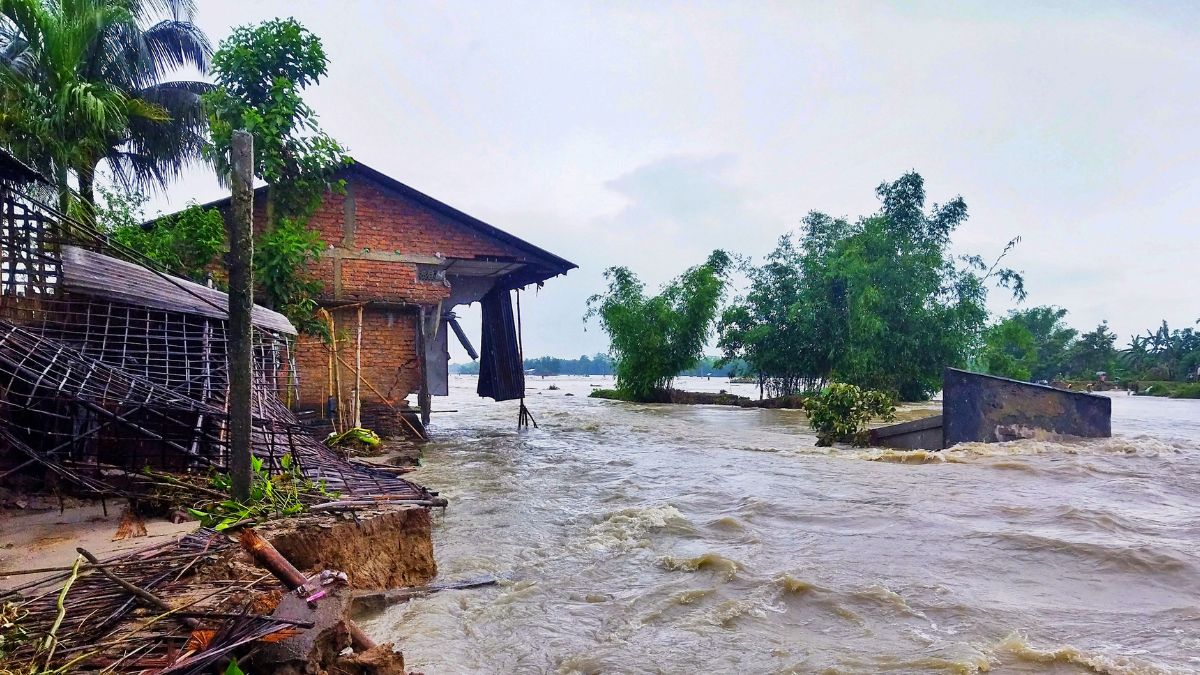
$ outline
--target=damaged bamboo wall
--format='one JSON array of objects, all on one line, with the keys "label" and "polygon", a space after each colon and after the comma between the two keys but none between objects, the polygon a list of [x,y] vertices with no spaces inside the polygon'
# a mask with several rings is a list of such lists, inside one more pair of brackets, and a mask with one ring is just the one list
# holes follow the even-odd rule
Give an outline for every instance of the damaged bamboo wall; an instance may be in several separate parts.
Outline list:
[{"label": "damaged bamboo wall", "polygon": [[[0,477],[15,473],[54,474],[88,493],[134,494],[135,490],[115,483],[112,468],[135,474],[147,466],[173,471],[205,472],[225,469],[230,458],[225,403],[228,386],[226,322],[222,294],[118,259],[138,260],[136,252],[121,250],[100,233],[7,184],[0,193],[0,278],[0,412]],[[253,452],[276,469],[288,454],[306,476],[339,492],[427,502],[432,496],[422,488],[390,474],[349,463],[316,439],[288,407],[296,387],[290,324],[279,315],[256,306],[254,335]],[[69,223],[70,247],[63,239],[64,223]]]}]

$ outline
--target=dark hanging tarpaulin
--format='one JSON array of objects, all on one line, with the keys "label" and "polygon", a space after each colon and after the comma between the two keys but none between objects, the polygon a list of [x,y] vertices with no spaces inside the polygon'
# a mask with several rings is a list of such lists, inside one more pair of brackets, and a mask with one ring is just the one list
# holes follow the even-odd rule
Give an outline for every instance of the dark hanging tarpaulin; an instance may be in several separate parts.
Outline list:
[{"label": "dark hanging tarpaulin", "polygon": [[497,401],[515,400],[523,397],[525,387],[524,372],[511,298],[510,290],[493,289],[481,299],[482,315],[482,331],[480,355],[480,366],[477,392],[479,396],[492,398]]}]

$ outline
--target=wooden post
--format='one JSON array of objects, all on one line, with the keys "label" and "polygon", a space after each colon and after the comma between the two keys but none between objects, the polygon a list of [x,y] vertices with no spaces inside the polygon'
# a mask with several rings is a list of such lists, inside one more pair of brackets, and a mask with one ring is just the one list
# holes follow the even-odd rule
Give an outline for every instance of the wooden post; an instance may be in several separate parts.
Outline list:
[{"label": "wooden post", "polygon": [[430,423],[431,403],[431,397],[428,382],[425,327],[426,319],[426,307],[422,305],[416,318],[416,346],[419,370],[419,379],[418,402],[420,410],[421,423],[426,426]]},{"label": "wooden post", "polygon": [[229,282],[228,360],[229,366],[230,473],[234,500],[245,501],[250,497],[251,471],[252,324],[253,288],[252,258],[253,254],[253,138],[250,133],[240,130],[232,133],[231,154],[232,213],[228,225],[229,253],[227,259]]}]

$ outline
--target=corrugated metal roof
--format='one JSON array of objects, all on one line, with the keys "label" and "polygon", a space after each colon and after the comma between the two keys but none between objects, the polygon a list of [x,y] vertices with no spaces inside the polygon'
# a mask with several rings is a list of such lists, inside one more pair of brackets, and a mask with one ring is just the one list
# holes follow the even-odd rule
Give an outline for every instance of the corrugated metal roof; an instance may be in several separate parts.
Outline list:
[{"label": "corrugated metal roof", "polygon": [[[102,297],[134,305],[223,319],[228,319],[228,297],[226,293],[181,278],[160,274],[136,264],[73,246],[64,246],[62,250],[63,288],[68,291]],[[256,304],[252,309],[252,323],[257,327],[292,335],[298,332],[284,315]]]}]

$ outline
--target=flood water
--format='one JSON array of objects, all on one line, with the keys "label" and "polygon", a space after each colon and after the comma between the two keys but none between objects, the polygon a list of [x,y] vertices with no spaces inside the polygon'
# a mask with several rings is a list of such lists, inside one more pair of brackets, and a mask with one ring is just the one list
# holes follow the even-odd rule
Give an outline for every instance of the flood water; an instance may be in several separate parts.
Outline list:
[{"label": "flood water", "polygon": [[[403,648],[409,669],[433,673],[795,673],[949,672],[1154,673],[1200,672],[1200,402],[1114,396],[1114,438],[1073,443],[1034,441],[962,446],[942,453],[817,448],[801,413],[706,406],[635,405],[586,398],[593,384],[611,386],[610,378],[530,378],[527,402],[541,429],[516,434],[517,405],[475,398],[473,377],[453,376],[451,398],[435,400],[435,408],[460,411],[435,415],[436,430],[415,479],[449,497],[451,507],[435,517],[434,542],[442,580],[494,573],[506,579],[497,586],[439,593],[401,605],[368,622],[368,631]],[[752,386],[682,377],[679,388],[756,394]]]}]

